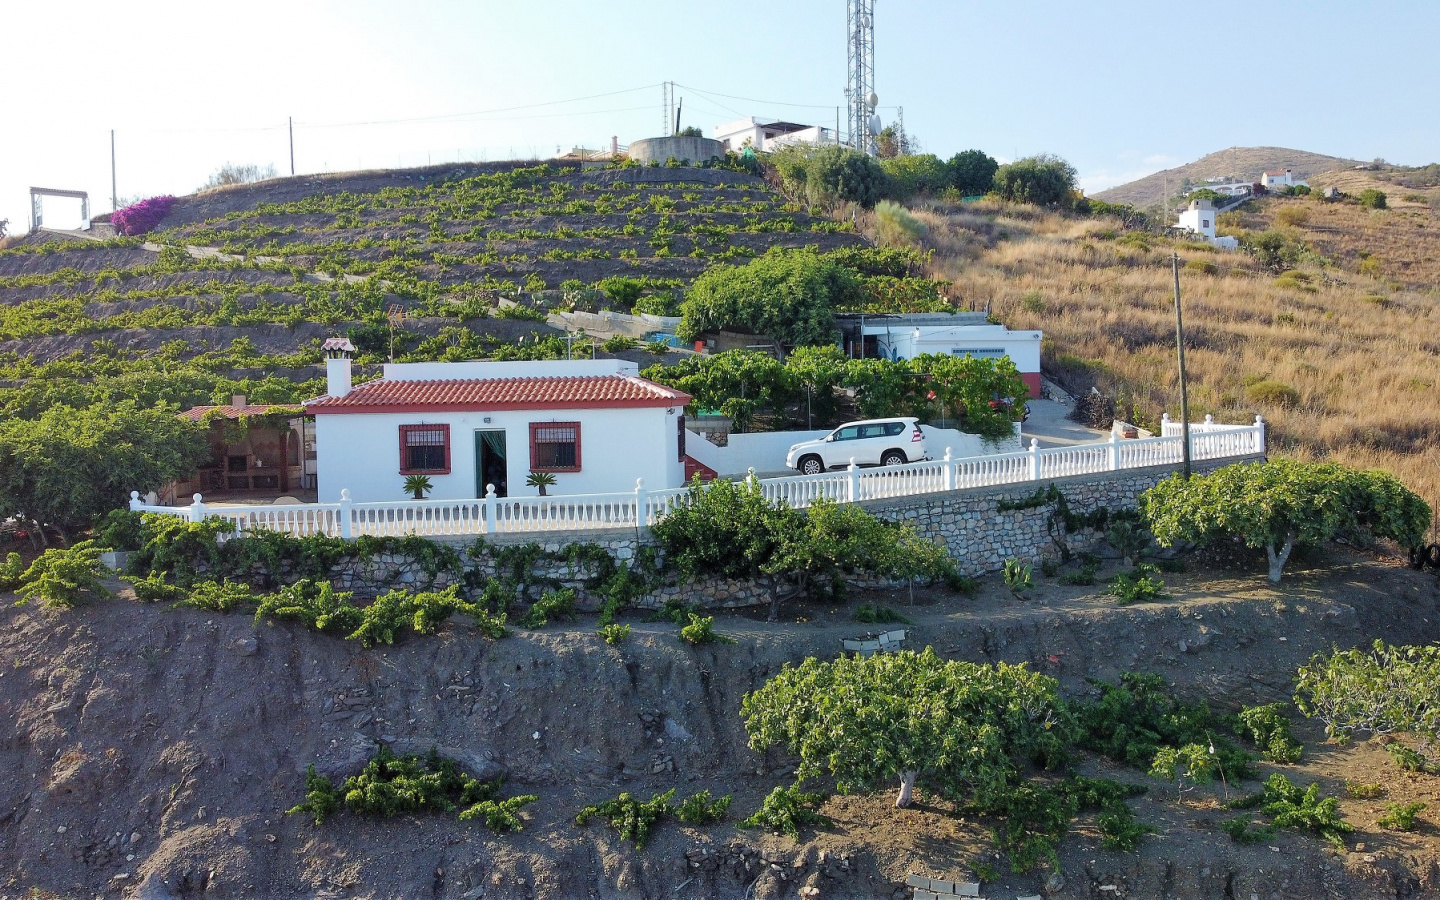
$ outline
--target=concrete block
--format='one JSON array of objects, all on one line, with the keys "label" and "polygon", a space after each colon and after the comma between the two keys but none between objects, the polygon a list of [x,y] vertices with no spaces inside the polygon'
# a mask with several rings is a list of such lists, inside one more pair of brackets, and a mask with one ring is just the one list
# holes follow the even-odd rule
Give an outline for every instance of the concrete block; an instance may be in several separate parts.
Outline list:
[{"label": "concrete block", "polygon": [[980,891],[981,885],[977,883],[962,883],[955,883],[955,894],[964,897],[980,897]]},{"label": "concrete block", "polygon": [[906,886],[928,890],[930,885],[930,881],[927,877],[914,874],[907,876]]},{"label": "concrete block", "polygon": [[941,900],[941,895],[928,890],[916,887],[913,894],[914,900]]}]

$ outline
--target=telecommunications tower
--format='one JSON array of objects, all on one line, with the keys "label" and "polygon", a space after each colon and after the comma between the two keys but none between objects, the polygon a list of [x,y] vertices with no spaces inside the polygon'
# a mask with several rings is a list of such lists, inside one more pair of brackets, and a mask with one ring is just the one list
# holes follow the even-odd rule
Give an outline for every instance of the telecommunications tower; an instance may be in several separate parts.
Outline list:
[{"label": "telecommunications tower", "polygon": [[879,118],[875,111],[878,101],[874,88],[874,0],[847,0],[848,43],[847,52],[848,65],[846,94],[848,113],[848,126],[853,147],[872,156],[877,154],[875,136],[881,131]]}]

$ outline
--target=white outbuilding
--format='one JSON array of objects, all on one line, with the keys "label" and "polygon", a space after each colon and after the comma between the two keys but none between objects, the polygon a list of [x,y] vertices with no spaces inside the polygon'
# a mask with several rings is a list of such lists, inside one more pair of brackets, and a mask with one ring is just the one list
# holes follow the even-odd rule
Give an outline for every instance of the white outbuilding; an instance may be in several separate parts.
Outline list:
[{"label": "white outbuilding", "polygon": [[482,498],[491,485],[499,497],[536,493],[525,481],[532,472],[550,473],[557,483],[547,493],[570,495],[633,492],[638,478],[651,490],[684,486],[684,411],[689,395],[639,377],[637,364],[619,360],[423,363],[386,364],[382,379],[351,386],[352,345],[344,339],[327,340],[327,395],[305,403],[306,414],[314,415],[319,501],[337,502],[343,489],[357,502],[405,499],[405,477],[422,474],[431,481],[430,499]]}]

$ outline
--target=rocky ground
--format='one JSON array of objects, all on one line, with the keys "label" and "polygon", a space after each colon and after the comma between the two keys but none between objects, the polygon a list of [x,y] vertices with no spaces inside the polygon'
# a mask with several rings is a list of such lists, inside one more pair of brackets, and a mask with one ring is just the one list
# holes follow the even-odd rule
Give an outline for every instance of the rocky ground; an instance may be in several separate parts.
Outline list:
[{"label": "rocky ground", "polygon": [[[1140,819],[1158,829],[1133,855],[1104,852],[1088,819],[1080,820],[1062,847],[1060,870],[1011,875],[988,838],[988,823],[961,818],[939,802],[896,811],[887,795],[834,797],[824,806],[835,827],[802,834],[802,841],[735,827],[789,771],[790,759],[749,751],[738,711],[741,697],[788,662],[838,652],[841,639],[866,630],[849,619],[855,602],[884,602],[913,618],[910,643],[960,659],[1025,661],[1057,677],[1072,696],[1125,670],[1161,671],[1191,697],[1205,695],[1224,708],[1288,698],[1295,668],[1316,651],[1368,642],[1425,643],[1440,637],[1440,595],[1434,578],[1373,557],[1343,555],[1301,566],[1274,589],[1254,570],[1207,568],[1168,577],[1172,596],[1164,602],[1121,608],[1092,588],[1063,587],[1045,578],[1029,598],[1017,601],[995,580],[974,599],[945,594],[855,596],[846,606],[789,606],[786,624],[765,625],[761,613],[717,618],[717,628],[739,643],[691,648],[672,625],[631,620],[633,636],[617,648],[602,643],[590,618],[490,643],[457,621],[437,635],[372,650],[288,626],[253,625],[248,617],[146,606],[123,597],[62,613],[0,605],[0,848],[0,897],[513,898],[901,898],[908,873],[963,880],[993,868],[985,897],[1108,898],[1373,898],[1440,896],[1440,801],[1409,835],[1378,828],[1385,800],[1440,800],[1440,778],[1402,774],[1376,744],[1326,745],[1318,728],[1303,723],[1306,757],[1286,773],[1344,796],[1345,779],[1384,784],[1380,799],[1341,801],[1354,832],[1343,853],[1295,831],[1253,848],[1234,844],[1219,828],[1224,797],[1255,789],[1258,782],[1178,793],[1165,783],[1090,760],[1081,769],[1148,784],[1150,793],[1132,802]],[[379,742],[414,753],[436,746],[478,775],[508,774],[507,793],[537,793],[520,834],[496,837],[482,826],[439,813],[377,821],[339,812],[320,826],[286,810],[302,798],[307,763],[336,776],[355,772]],[[729,822],[701,829],[666,822],[639,852],[602,825],[574,826],[576,811],[624,790],[643,797],[671,788],[735,794]]]}]

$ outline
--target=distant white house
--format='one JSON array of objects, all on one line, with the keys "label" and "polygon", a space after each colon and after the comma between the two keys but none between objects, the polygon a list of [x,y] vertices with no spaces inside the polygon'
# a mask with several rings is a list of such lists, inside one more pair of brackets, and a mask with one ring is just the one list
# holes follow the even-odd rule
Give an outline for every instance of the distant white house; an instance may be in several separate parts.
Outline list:
[{"label": "distant white house", "polygon": [[1293,177],[1292,170],[1287,168],[1283,170],[1263,172],[1261,183],[1267,190],[1277,191],[1285,187],[1291,187],[1308,186],[1307,182]]},{"label": "distant white house", "polygon": [[923,354],[969,355],[978,358],[1009,358],[1029,388],[1031,397],[1040,397],[1042,331],[1012,331],[1003,325],[989,323],[985,314],[962,312],[954,314],[845,315],[837,317],[853,355],[872,355],[894,360],[910,359]]},{"label": "distant white house", "polygon": [[1213,241],[1216,237],[1216,223],[1217,215],[1212,201],[1208,199],[1191,200],[1188,208],[1180,212],[1177,227],[1205,237],[1208,241]]},{"label": "distant white house", "polygon": [[499,497],[534,494],[524,483],[532,472],[549,472],[557,479],[551,495],[633,492],[638,478],[651,490],[684,486],[684,408],[690,396],[639,377],[637,365],[620,360],[386,364],[382,379],[351,387],[351,342],[335,338],[326,342],[327,395],[305,403],[306,414],[314,415],[319,501],[336,502],[347,488],[354,502],[404,500],[402,485],[408,475],[425,475],[432,484],[431,499],[482,498],[491,484]]},{"label": "distant white house", "polygon": [[803,143],[819,145],[836,143],[834,130],[820,126],[813,126],[781,121],[769,121],[747,117],[712,127],[712,137],[721,142],[726,150],[738,152],[748,146],[759,152],[770,152],[787,145]]},{"label": "distant white house", "polygon": [[1212,201],[1208,199],[1191,200],[1188,208],[1180,212],[1177,224],[1172,227],[1200,237],[1209,243],[1221,249],[1232,250],[1238,248],[1238,240],[1232,236],[1217,236],[1216,232],[1218,213]]}]

